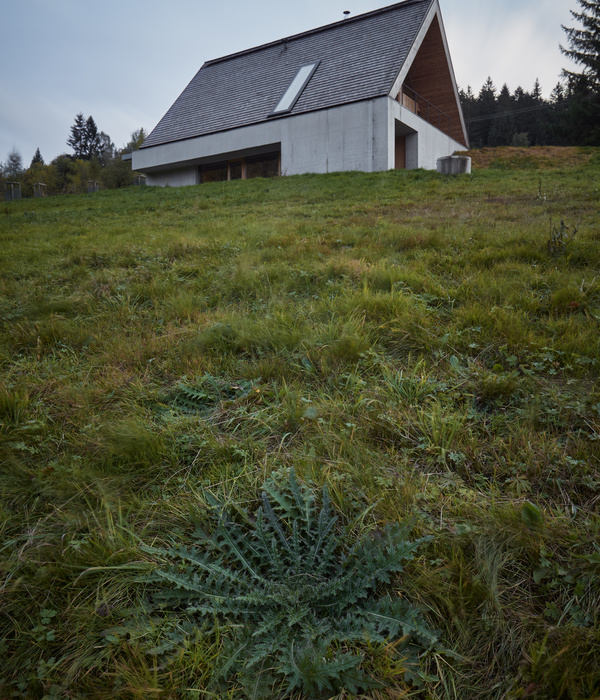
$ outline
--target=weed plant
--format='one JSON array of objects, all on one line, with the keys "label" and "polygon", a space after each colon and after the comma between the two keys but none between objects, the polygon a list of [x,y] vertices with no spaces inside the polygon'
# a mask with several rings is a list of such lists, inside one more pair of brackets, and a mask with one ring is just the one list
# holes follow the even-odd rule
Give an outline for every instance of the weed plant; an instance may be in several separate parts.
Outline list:
[{"label": "weed plant", "polygon": [[[407,528],[395,524],[352,543],[352,533],[336,527],[338,518],[332,510],[327,487],[323,487],[320,508],[313,490],[301,487],[292,468],[286,485],[266,482],[261,505],[254,514],[238,506],[227,510],[212,496],[207,494],[214,522],[208,533],[198,524],[189,542],[175,540],[169,548],[144,547],[145,552],[166,562],[148,580],[161,586],[150,594],[154,604],[146,607],[145,615],[136,619],[136,628],[152,626],[148,608],[155,616],[169,612],[163,623],[184,632],[179,639],[173,637],[151,652],[162,656],[184,646],[189,635],[213,638],[220,634],[225,642],[208,687],[227,693],[226,680],[235,678],[250,698],[282,697],[297,689],[314,698],[331,696],[332,692],[348,691],[354,693],[384,686],[362,669],[363,655],[355,652],[366,644],[395,655],[398,674],[419,685],[431,678],[424,673],[419,663],[425,652],[441,651],[436,633],[429,629],[420,612],[403,597],[373,597],[378,585],[390,583],[424,540],[409,542]],[[128,626],[111,630],[112,634],[129,631]]]},{"label": "weed plant", "polygon": [[[210,525],[210,493],[227,511],[247,512],[250,531],[259,505],[255,497],[264,483],[294,468],[299,481],[327,491],[338,520],[332,527],[341,552],[366,532],[383,533],[412,518],[416,540],[426,537],[403,573],[370,589],[370,596],[414,603],[453,655],[432,654],[422,667],[421,687],[405,677],[401,647],[395,640],[331,641],[330,652],[307,651],[307,663],[326,656],[363,658],[357,668],[386,689],[333,682],[332,697],[592,699],[600,696],[599,556],[600,452],[600,158],[594,149],[486,151],[472,154],[480,167],[467,177],[445,177],[430,172],[339,173],[161,189],[143,188],[12,202],[0,208],[0,547],[0,698],[148,698],[245,697],[240,675],[231,672],[226,690],[209,689],[235,638],[224,617],[188,627],[147,608],[148,626],[133,626],[155,584],[142,585],[158,560],[144,545],[163,551],[193,538],[192,511],[204,530]],[[311,697],[309,686],[286,686],[283,654],[272,653],[266,666],[282,696]],[[561,220],[569,242],[547,245]]]}]

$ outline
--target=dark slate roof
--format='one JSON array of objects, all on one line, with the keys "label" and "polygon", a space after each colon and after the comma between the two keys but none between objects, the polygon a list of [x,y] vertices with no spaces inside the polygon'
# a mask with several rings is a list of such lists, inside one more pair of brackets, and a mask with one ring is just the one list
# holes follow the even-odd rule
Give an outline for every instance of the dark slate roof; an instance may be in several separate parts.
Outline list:
[{"label": "dark slate roof", "polygon": [[266,121],[301,66],[320,60],[318,68],[289,114],[298,114],[387,95],[407,56],[434,0],[406,0],[400,3],[251,49],[206,62],[145,141],[142,148],[186,139]]}]

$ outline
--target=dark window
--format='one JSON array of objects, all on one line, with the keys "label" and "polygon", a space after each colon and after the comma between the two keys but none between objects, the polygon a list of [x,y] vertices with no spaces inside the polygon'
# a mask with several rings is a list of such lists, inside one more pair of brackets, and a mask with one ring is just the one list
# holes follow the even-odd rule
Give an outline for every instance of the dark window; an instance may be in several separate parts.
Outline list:
[{"label": "dark window", "polygon": [[280,157],[278,152],[264,155],[249,157],[246,160],[246,178],[250,179],[251,178],[261,177],[265,178],[270,177],[275,177],[279,175],[280,163]]},{"label": "dark window", "polygon": [[243,175],[243,163],[242,159],[237,161],[230,161],[229,166],[230,171],[229,174],[229,180],[237,180],[242,179]]},{"label": "dark window", "polygon": [[280,174],[280,152],[272,152],[272,153],[254,156],[200,166],[199,173],[199,182],[204,183],[261,177],[274,177]]},{"label": "dark window", "polygon": [[224,181],[228,180],[228,166],[227,162],[222,162],[203,166],[201,170],[201,183]]}]

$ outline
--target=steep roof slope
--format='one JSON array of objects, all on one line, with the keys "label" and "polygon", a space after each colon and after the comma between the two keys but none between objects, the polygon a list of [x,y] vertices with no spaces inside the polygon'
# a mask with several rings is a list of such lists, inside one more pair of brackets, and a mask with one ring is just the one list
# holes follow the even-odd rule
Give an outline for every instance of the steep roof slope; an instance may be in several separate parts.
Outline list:
[{"label": "steep roof slope", "polygon": [[289,114],[297,114],[387,95],[407,56],[434,0],[406,0],[397,4],[205,63],[146,140],[142,147],[149,147],[266,121],[301,66],[320,61],[318,67]]}]

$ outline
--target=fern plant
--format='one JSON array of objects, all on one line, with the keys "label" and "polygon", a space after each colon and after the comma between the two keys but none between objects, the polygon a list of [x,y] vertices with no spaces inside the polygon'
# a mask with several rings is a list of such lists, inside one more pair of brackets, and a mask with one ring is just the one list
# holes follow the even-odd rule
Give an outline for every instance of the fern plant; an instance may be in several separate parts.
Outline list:
[{"label": "fern plant", "polygon": [[298,689],[314,698],[344,689],[352,693],[381,685],[361,671],[362,655],[349,650],[367,642],[384,643],[401,637],[407,680],[419,678],[419,656],[437,645],[437,635],[426,625],[418,610],[403,597],[377,596],[378,587],[403,570],[403,563],[411,558],[423,539],[409,542],[407,528],[394,524],[349,545],[350,533],[339,525],[325,487],[320,500],[314,492],[299,484],[292,469],[284,489],[267,482],[259,509],[253,515],[242,509],[227,509],[210,496],[214,525],[211,533],[197,527],[192,546],[176,545],[169,548],[145,548],[167,564],[153,572],[153,582],[161,584],[154,598],[161,608],[195,619],[198,627],[209,623],[230,629],[214,677],[214,684],[236,678],[245,688],[249,697],[275,697],[273,687],[285,687],[284,694]]}]

